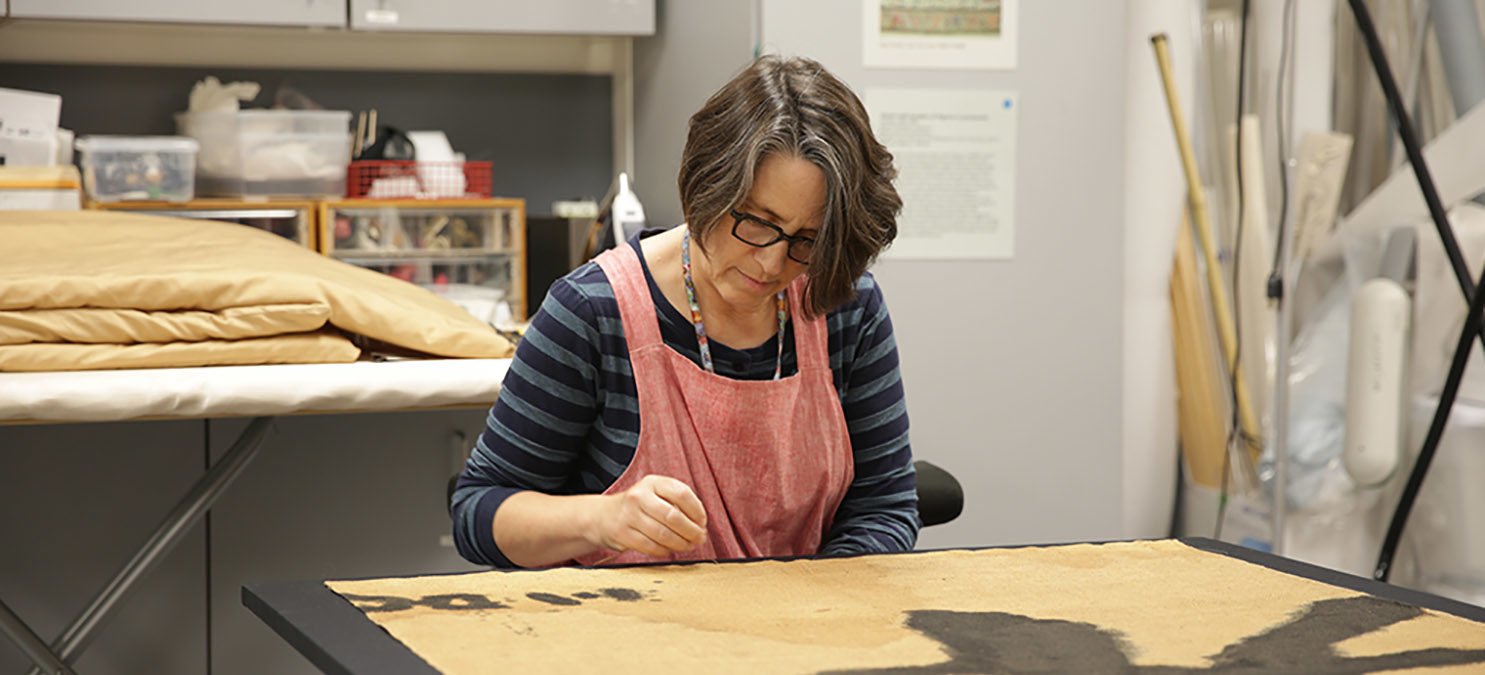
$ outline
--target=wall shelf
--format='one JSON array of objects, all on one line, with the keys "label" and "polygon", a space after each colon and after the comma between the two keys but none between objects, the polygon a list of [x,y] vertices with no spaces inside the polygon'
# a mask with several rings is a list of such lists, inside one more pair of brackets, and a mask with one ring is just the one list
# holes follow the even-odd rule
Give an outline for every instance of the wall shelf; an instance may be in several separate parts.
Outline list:
[{"label": "wall shelf", "polygon": [[14,19],[0,20],[0,62],[211,67],[313,68],[363,70],[612,74],[624,61],[630,37],[614,36],[393,32],[354,31],[343,28],[151,23],[112,21]]}]

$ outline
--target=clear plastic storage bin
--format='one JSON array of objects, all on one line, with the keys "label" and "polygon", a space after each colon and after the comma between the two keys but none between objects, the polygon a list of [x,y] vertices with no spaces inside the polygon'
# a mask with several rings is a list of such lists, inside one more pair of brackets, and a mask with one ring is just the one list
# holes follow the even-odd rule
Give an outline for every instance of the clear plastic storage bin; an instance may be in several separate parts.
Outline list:
[{"label": "clear plastic storage bin", "polygon": [[194,180],[198,143],[191,138],[160,136],[84,136],[74,143],[79,154],[84,188],[90,198],[99,202],[152,201],[187,202],[194,197]]},{"label": "clear plastic storage bin", "polygon": [[459,304],[481,319],[502,327],[526,318],[526,286],[525,203],[520,199],[495,198],[460,200],[352,200],[319,202],[320,250],[337,260],[377,271],[427,287]]},{"label": "clear plastic storage bin", "polygon": [[245,110],[237,111],[179,113],[176,118],[179,132],[200,142],[201,148],[198,163],[198,191],[204,195],[231,197],[273,196],[340,196],[344,194],[347,166],[350,160],[350,111]]}]

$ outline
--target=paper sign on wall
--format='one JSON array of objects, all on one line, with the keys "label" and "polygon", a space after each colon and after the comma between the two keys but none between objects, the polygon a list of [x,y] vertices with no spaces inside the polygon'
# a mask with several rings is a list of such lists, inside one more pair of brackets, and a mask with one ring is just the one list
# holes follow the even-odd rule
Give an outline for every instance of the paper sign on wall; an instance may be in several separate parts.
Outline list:
[{"label": "paper sign on wall", "polygon": [[1017,97],[1013,92],[921,89],[866,89],[866,102],[876,137],[892,152],[899,174],[896,185],[903,202],[898,238],[882,257],[893,259],[1008,259],[1013,257]]},{"label": "paper sign on wall", "polygon": [[1017,0],[863,0],[863,64],[868,67],[960,69],[1014,69],[1017,63]]}]

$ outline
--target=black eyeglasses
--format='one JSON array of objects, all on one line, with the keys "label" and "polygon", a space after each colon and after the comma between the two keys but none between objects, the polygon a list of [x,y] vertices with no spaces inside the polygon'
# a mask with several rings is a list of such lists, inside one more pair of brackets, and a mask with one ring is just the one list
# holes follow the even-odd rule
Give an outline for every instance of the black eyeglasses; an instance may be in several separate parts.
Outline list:
[{"label": "black eyeglasses", "polygon": [[790,259],[802,264],[808,264],[813,250],[814,238],[786,234],[777,226],[750,214],[731,209],[730,214],[735,220],[732,234],[739,240],[752,246],[761,248],[770,246],[780,241],[788,241],[787,255]]}]

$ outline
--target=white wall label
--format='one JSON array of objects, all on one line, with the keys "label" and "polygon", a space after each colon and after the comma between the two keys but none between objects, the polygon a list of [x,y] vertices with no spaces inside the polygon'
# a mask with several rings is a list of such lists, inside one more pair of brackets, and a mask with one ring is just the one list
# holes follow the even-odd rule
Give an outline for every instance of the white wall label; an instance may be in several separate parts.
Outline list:
[{"label": "white wall label", "polygon": [[364,16],[366,23],[370,24],[385,25],[393,25],[399,23],[399,14],[396,10],[376,9],[366,11]]},{"label": "white wall label", "polygon": [[1013,92],[997,91],[868,88],[865,99],[876,136],[893,154],[899,175],[895,185],[903,201],[898,237],[882,258],[897,259],[1010,259],[1014,253],[1014,216],[1017,98]]}]

